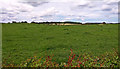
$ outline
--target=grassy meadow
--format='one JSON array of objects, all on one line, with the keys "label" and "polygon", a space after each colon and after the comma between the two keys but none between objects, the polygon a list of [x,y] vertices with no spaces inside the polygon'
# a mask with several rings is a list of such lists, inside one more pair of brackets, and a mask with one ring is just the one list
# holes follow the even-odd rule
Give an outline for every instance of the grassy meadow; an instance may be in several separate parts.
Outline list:
[{"label": "grassy meadow", "polygon": [[92,55],[99,56],[107,52],[112,52],[113,50],[111,49],[119,47],[118,46],[118,24],[114,24],[96,25],[78,25],[64,26],[52,25],[34,24],[28,24],[25,23],[21,24],[2,24],[2,56],[3,62],[7,62],[5,64],[13,63],[14,64],[18,64],[25,60],[34,56],[41,57],[45,57],[49,55],[54,55],[53,59],[54,59],[59,63],[63,62],[67,62],[68,58],[70,54],[70,49],[72,49],[75,54],[83,54],[84,52],[88,53],[92,53]]}]

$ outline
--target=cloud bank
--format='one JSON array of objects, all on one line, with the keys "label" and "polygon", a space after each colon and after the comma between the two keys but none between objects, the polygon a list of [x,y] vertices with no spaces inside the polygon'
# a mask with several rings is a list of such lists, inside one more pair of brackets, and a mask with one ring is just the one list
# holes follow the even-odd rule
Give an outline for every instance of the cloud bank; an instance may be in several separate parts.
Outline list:
[{"label": "cloud bank", "polygon": [[54,0],[0,0],[0,20],[1,24],[3,22],[19,21],[29,21],[27,22],[36,21],[42,22],[45,21],[69,21],[86,22],[104,22],[102,21],[109,22],[118,22],[118,0],[86,0]]}]

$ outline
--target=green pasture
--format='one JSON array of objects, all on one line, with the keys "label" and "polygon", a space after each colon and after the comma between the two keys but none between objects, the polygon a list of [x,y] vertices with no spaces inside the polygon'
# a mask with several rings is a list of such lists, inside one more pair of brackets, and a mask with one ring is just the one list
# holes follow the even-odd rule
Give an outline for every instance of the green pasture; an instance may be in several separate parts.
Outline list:
[{"label": "green pasture", "polygon": [[52,25],[34,24],[27,24],[25,23],[21,24],[2,24],[2,56],[3,62],[7,62],[5,63],[7,64],[11,63],[18,64],[25,60],[34,56],[40,57],[44,57],[43,58],[44,61],[45,57],[49,55],[54,55],[53,58],[54,60],[52,61],[55,61],[59,63],[63,62],[67,62],[68,59],[70,54],[70,49],[72,49],[75,54],[82,54],[86,52],[87,53],[91,53],[92,55],[99,56],[102,54],[104,54],[106,52],[110,52],[114,51],[111,49],[119,47],[118,46],[118,24],[114,24],[96,25],[78,25],[64,26]]}]

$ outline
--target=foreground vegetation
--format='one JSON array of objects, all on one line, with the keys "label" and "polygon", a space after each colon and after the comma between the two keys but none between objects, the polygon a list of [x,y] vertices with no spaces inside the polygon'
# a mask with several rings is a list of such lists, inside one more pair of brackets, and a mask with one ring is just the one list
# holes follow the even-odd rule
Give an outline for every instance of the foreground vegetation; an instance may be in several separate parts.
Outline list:
[{"label": "foreground vegetation", "polygon": [[120,63],[120,60],[118,56],[118,51],[114,49],[112,50],[115,51],[111,53],[107,53],[107,52],[99,57],[97,56],[93,56],[93,55],[89,53],[88,55],[88,53],[84,54],[82,54],[78,56],[77,55],[73,53],[72,49],[71,48],[71,53],[69,57],[67,62],[61,62],[61,64],[51,61],[55,59],[51,59],[55,56],[47,56],[45,60],[44,59],[43,61],[41,56],[38,60],[36,56],[32,57],[29,59],[28,59],[20,64],[16,65],[12,64],[4,65],[3,63],[3,67],[119,67]]},{"label": "foreground vegetation", "polygon": [[[51,60],[51,62],[56,62],[56,64],[60,65],[63,63],[65,63],[67,65],[68,58],[70,53],[70,49],[72,49],[73,50],[75,54],[79,54],[77,55],[75,55],[75,61],[73,63],[74,67],[77,63],[76,58],[80,56],[78,55],[81,54],[81,55],[84,53],[90,53],[94,56],[99,56],[107,52],[109,53],[111,52],[112,54],[113,50],[111,49],[115,48],[115,50],[118,46],[118,25],[116,24],[95,25],[91,25],[67,26],[55,26],[57,25],[52,26],[39,24],[26,24],[22,23],[24,24],[2,24],[3,34],[3,38],[2,53],[3,65],[6,66],[9,64],[18,65],[22,63],[22,61],[26,61],[25,60],[34,56],[38,56],[34,59],[38,59],[42,57],[42,60],[46,60],[45,58],[54,54],[54,57],[51,58],[55,60]],[[89,54],[85,57],[89,57],[92,58]],[[110,61],[115,58],[110,57],[111,59]],[[42,62],[41,65],[45,62],[43,61],[39,61]],[[34,66],[33,64],[30,64],[30,66]],[[102,63],[102,60],[99,61]],[[115,60],[115,62],[119,62],[117,61]],[[97,57],[94,58],[97,59]],[[116,55],[115,57],[117,57]],[[102,57],[101,59],[103,59]],[[91,59],[90,61],[92,61]],[[107,61],[109,61],[108,59]],[[93,64],[92,62],[91,64]],[[34,65],[36,66],[38,65]],[[39,63],[38,64],[39,66]],[[23,65],[24,67],[24,64]]]}]

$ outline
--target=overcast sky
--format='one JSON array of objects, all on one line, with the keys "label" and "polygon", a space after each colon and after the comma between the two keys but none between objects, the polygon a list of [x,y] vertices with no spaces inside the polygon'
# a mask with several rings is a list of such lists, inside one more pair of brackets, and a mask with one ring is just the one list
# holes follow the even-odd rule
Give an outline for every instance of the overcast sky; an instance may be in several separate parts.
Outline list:
[{"label": "overcast sky", "polygon": [[69,21],[86,22],[104,22],[102,21],[109,22],[118,22],[118,1],[120,0],[0,0],[0,22],[4,22],[19,21],[29,21],[27,22],[36,21],[42,22],[45,21]]}]

